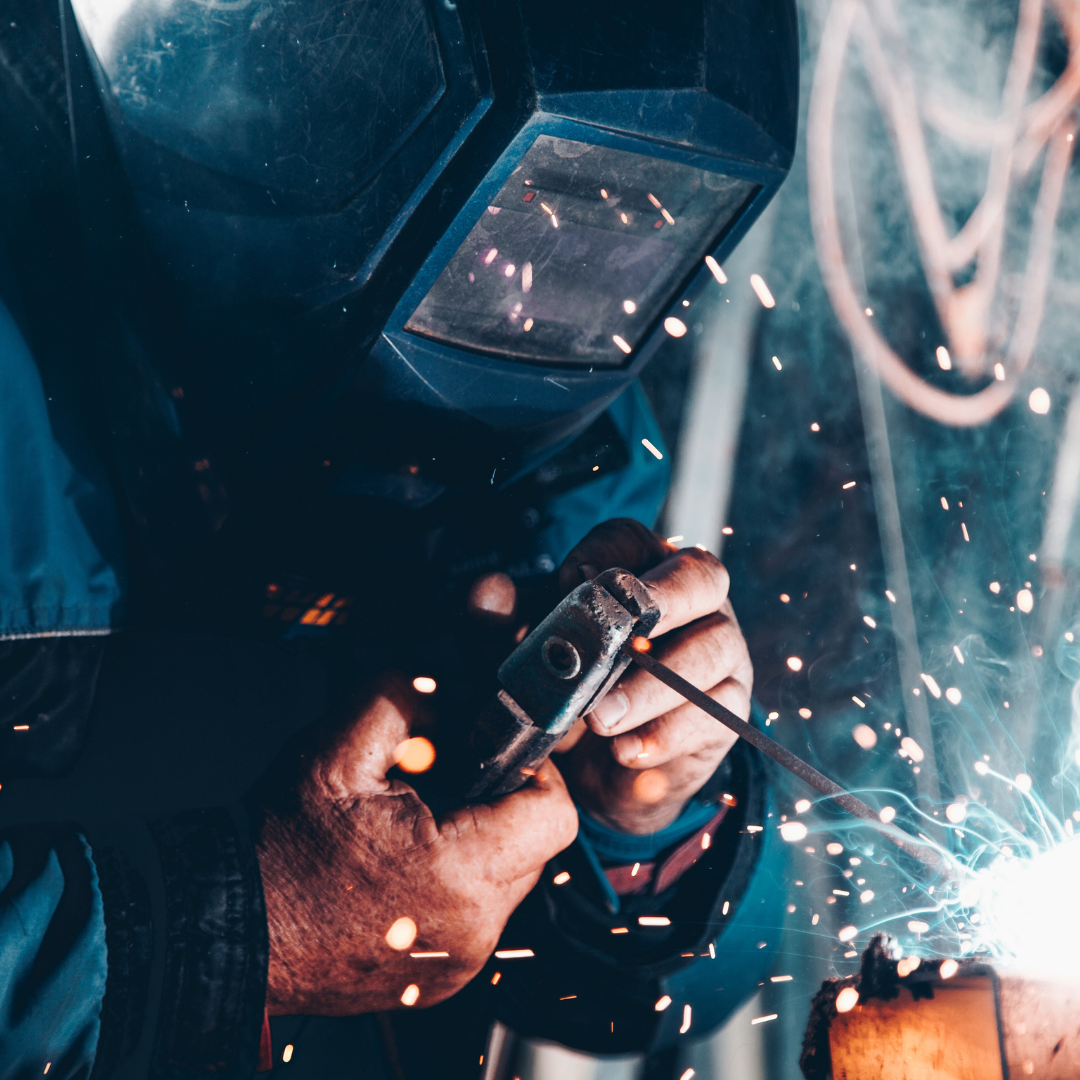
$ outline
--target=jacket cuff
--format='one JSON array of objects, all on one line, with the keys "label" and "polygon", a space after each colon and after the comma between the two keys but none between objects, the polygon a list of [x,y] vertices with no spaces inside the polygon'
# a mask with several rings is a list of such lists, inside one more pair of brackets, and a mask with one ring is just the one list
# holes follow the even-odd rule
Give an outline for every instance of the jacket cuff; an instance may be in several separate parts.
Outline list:
[{"label": "jacket cuff", "polygon": [[154,950],[154,926],[146,881],[133,865],[129,856],[122,848],[95,844],[93,854],[103,906],[107,963],[105,994],[102,1005],[100,1030],[91,1080],[115,1076],[118,1065],[136,1052],[146,1022],[147,1002],[150,997],[150,976]]},{"label": "jacket cuff", "polygon": [[153,1080],[186,1080],[197,1077],[241,1078],[253,1074],[258,1064],[267,982],[269,942],[260,870],[243,813],[224,810],[200,810],[182,814],[151,828],[161,859],[166,911],[163,988],[151,1072]]},{"label": "jacket cuff", "polygon": [[260,871],[244,814],[239,810],[211,809],[192,811],[140,828],[125,827],[100,835],[92,850],[104,903],[108,972],[93,1078],[169,1080],[242,1080],[253,1075],[258,1063],[265,1002],[269,944]]}]

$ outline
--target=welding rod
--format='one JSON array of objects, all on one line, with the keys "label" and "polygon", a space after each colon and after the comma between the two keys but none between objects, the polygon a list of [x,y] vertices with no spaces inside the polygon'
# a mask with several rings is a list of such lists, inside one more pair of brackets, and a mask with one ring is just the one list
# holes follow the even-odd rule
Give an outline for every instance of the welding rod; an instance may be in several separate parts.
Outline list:
[{"label": "welding rod", "polygon": [[931,846],[921,842],[895,826],[882,822],[878,813],[865,803],[804,761],[717,702],[666,666],[633,646],[628,646],[624,651],[632,660],[683,697],[732,730],[742,738],[808,784],[831,799],[850,814],[869,823],[899,848],[920,861],[937,873],[950,869],[941,853]]}]

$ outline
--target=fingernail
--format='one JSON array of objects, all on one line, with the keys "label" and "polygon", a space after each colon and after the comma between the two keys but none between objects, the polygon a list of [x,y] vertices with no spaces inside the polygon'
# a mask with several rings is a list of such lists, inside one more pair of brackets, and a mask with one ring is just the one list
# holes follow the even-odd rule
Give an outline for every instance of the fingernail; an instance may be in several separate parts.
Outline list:
[{"label": "fingernail", "polygon": [[613,741],[617,759],[624,764],[633,763],[643,751],[643,742],[637,735],[631,733],[616,737]]},{"label": "fingernail", "polygon": [[607,729],[613,728],[627,713],[629,704],[626,694],[620,691],[616,690],[607,694],[594,708],[590,714],[599,727]]},{"label": "fingernail", "polygon": [[593,564],[579,564],[578,569],[582,582],[589,581],[598,576],[598,570]]}]

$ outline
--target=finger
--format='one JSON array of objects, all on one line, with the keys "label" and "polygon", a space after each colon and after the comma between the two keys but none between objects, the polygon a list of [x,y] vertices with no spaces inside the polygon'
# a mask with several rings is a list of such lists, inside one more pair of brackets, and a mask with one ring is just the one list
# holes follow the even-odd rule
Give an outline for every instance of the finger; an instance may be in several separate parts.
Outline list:
[{"label": "finger", "polygon": [[319,771],[332,796],[340,799],[387,790],[386,773],[395,762],[394,752],[409,736],[413,720],[420,717],[425,710],[419,696],[405,677],[397,673],[388,673],[380,676],[372,688],[349,706],[339,729],[331,736],[328,747],[320,756]]},{"label": "finger", "polygon": [[488,804],[476,804],[449,811],[439,822],[440,833],[454,846],[459,866],[482,867],[488,879],[508,883],[540,872],[545,863],[574,841],[577,833],[577,814],[560,771],[549,761],[545,761],[525,786]]},{"label": "finger", "polygon": [[673,550],[662,537],[639,522],[629,518],[616,518],[594,527],[586,536],[565,558],[559,570],[559,584],[564,594],[607,569],[618,567],[639,575],[656,566]]},{"label": "finger", "polygon": [[[616,761],[627,768],[645,769],[664,765],[681,757],[703,756],[718,763],[739,738],[735,733],[692,703],[684,701],[680,706],[630,732],[611,739],[611,751]],[[739,681],[728,679],[710,690],[707,695],[738,715],[749,715],[749,692]]]},{"label": "finger", "polygon": [[679,755],[660,765],[652,766],[646,761],[641,768],[625,768],[612,757],[610,740],[603,739],[590,732],[575,751],[572,760],[575,797],[593,816],[619,830],[637,834],[653,832],[663,828],[676,818],[689,798],[699,791],[713,774],[724,753],[722,747],[696,754]]},{"label": "finger", "polygon": [[[726,611],[716,613],[668,635],[653,645],[653,656],[697,687],[711,687],[732,678],[744,687],[748,704],[752,678],[752,667],[743,637],[736,622]],[[631,730],[680,706],[685,700],[680,694],[636,665],[632,665],[616,685],[585,718],[591,729],[601,735],[610,736]]]},{"label": "finger", "polygon": [[641,574],[641,579],[647,586],[661,613],[661,618],[649,637],[654,638],[720,609],[728,598],[729,576],[722,563],[713,554],[698,548],[685,548],[675,553],[653,568]]},{"label": "finger", "polygon": [[498,572],[481,575],[473,583],[467,598],[466,607],[471,616],[491,622],[502,623],[511,621],[517,606],[517,591],[514,581],[505,573]]}]

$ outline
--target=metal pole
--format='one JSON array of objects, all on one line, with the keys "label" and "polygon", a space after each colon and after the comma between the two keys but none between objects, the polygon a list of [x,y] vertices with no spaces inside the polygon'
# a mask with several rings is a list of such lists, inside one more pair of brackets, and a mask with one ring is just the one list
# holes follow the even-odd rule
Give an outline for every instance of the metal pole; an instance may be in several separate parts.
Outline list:
[{"label": "metal pole", "polygon": [[[915,779],[917,794],[934,806],[941,801],[934,743],[926,696],[919,685],[922,666],[889,438],[887,419],[880,380],[853,345],[852,350],[879,533],[888,586],[895,599],[891,604],[894,610],[892,621],[897,651],[901,696],[908,731],[925,752],[925,761]],[[851,277],[866,297],[865,273],[846,143],[845,141],[843,167],[837,170],[837,202],[846,204],[840,218],[845,229]]]}]

